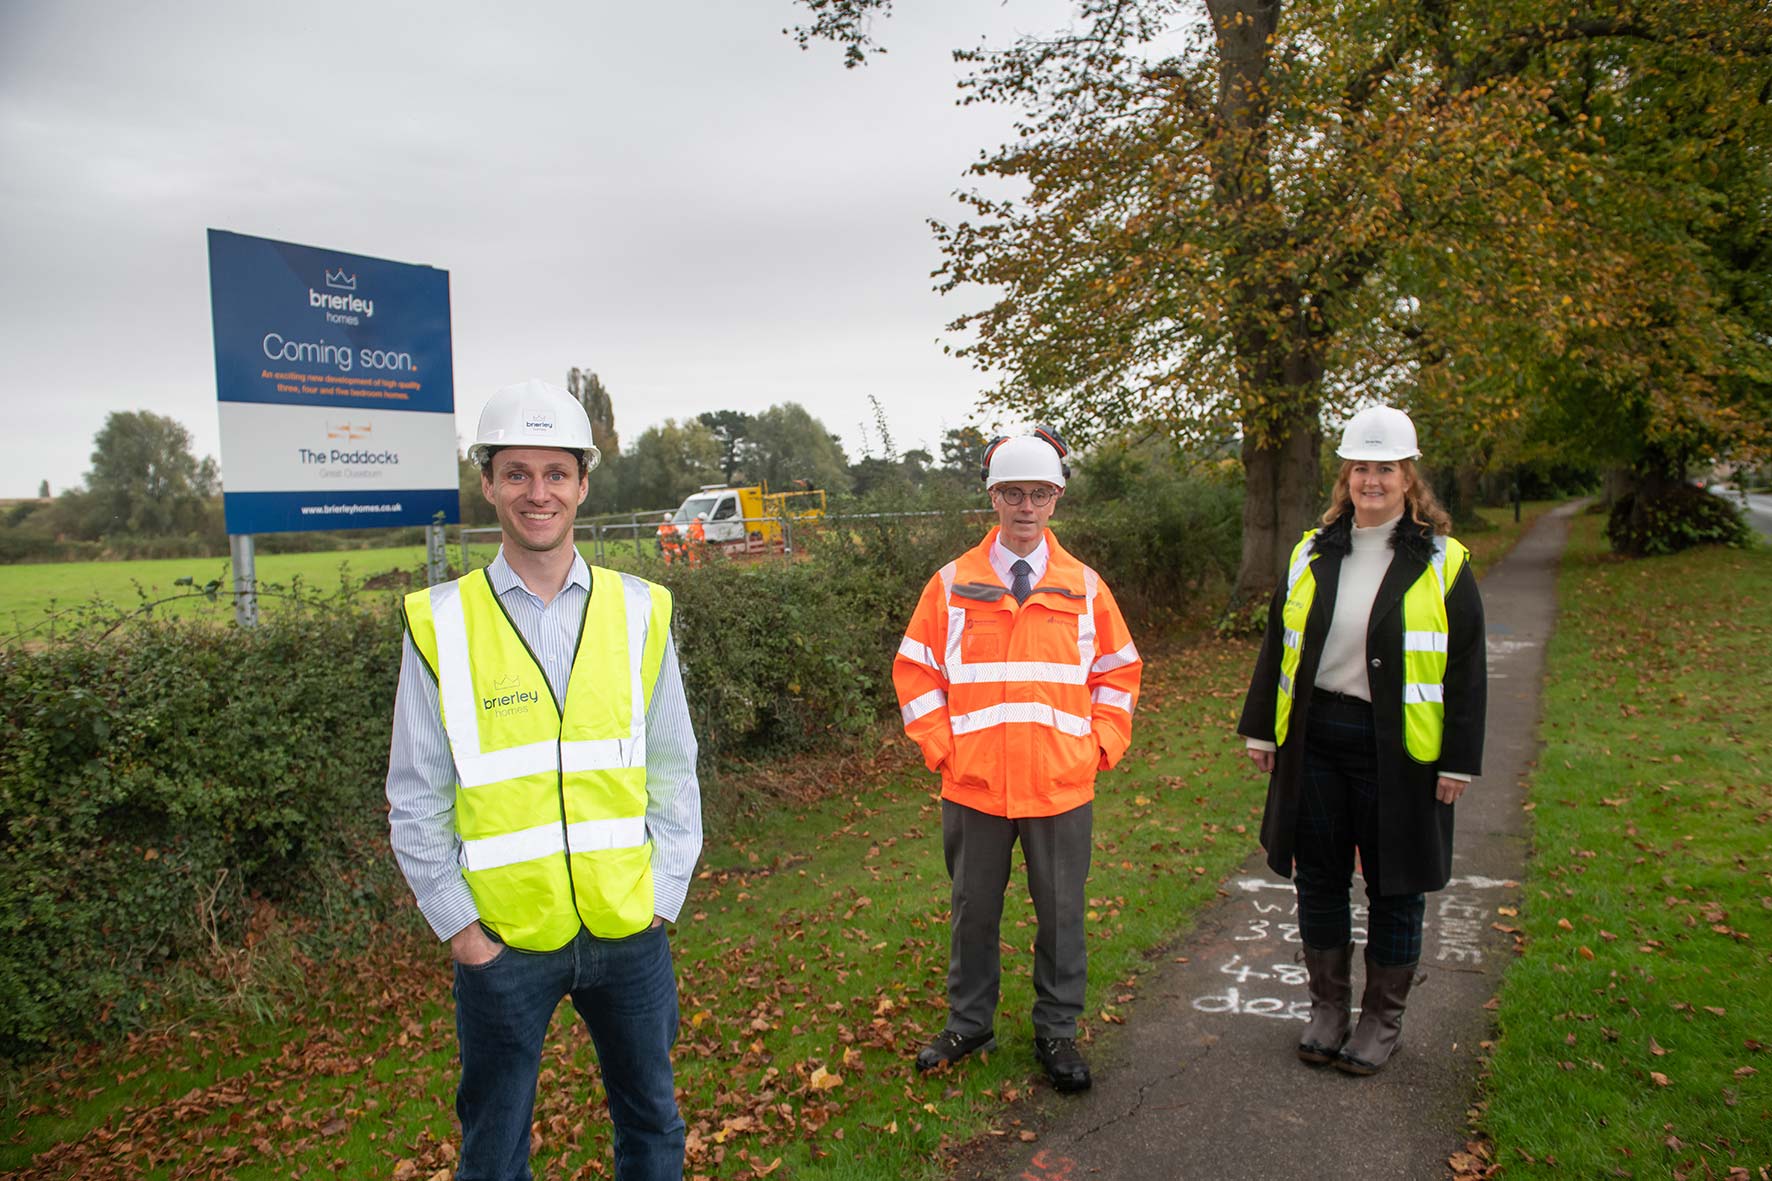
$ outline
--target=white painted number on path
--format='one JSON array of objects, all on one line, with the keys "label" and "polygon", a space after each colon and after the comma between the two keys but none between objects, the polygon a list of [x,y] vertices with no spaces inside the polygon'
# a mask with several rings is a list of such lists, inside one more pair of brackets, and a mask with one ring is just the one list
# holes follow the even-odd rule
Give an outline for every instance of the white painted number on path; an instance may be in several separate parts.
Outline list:
[{"label": "white painted number on path", "polygon": [[[1293,886],[1288,882],[1244,877],[1233,882],[1239,901],[1230,921],[1231,941],[1239,948],[1217,966],[1217,972],[1226,978],[1223,988],[1194,998],[1191,1003],[1195,1011],[1303,1021],[1309,1018],[1308,979],[1297,950],[1301,945]],[[1450,880],[1447,891],[1428,896],[1425,939],[1437,963],[1475,964],[1482,963],[1481,938],[1494,904],[1481,898],[1479,893],[1517,886],[1514,881],[1471,875]],[[1354,941],[1364,942],[1367,907],[1357,904],[1352,907]]]}]

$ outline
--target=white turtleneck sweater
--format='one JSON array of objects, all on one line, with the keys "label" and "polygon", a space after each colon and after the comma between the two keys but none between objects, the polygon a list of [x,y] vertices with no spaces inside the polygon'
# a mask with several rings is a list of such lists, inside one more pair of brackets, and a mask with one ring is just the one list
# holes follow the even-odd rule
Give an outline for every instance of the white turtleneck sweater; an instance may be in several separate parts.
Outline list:
[{"label": "white turtleneck sweater", "polygon": [[1392,560],[1390,541],[1399,516],[1373,527],[1352,527],[1352,550],[1341,562],[1334,612],[1325,640],[1314,684],[1319,688],[1371,701],[1367,666],[1366,646],[1368,626],[1377,591]]}]

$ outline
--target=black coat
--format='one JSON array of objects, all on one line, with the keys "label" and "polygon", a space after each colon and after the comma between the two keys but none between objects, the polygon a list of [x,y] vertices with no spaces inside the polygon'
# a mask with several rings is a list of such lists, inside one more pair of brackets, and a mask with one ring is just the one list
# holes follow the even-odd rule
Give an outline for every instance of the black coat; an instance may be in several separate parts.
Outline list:
[{"label": "black coat", "polygon": [[[1382,881],[1370,883],[1379,895],[1423,893],[1444,888],[1451,874],[1454,806],[1438,802],[1434,791],[1440,771],[1480,774],[1486,710],[1486,656],[1484,615],[1474,571],[1467,561],[1447,595],[1448,659],[1444,685],[1444,732],[1438,764],[1417,763],[1405,750],[1402,716],[1403,596],[1432,558],[1432,532],[1404,515],[1392,536],[1393,559],[1376,595],[1367,630],[1367,658],[1378,750],[1380,844],[1377,857]],[[1260,836],[1271,869],[1291,877],[1305,735],[1323,643],[1333,616],[1341,562],[1351,550],[1352,515],[1349,511],[1319,533],[1313,572],[1317,587],[1305,628],[1287,741],[1277,750]],[[1280,586],[1270,607],[1266,633],[1237,730],[1244,736],[1273,742],[1285,587]]]}]

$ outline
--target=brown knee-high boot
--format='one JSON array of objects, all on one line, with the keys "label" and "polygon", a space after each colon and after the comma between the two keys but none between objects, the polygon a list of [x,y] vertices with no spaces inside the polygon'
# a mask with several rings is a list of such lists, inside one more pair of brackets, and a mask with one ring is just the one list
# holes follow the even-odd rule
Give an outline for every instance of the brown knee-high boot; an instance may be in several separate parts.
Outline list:
[{"label": "brown knee-high boot", "polygon": [[1308,971],[1311,1002],[1311,1017],[1297,1045],[1297,1057],[1307,1063],[1317,1065],[1334,1062],[1349,1033],[1351,1001],[1351,965],[1353,946],[1351,942],[1340,948],[1323,950],[1304,946],[1303,959]]},{"label": "brown knee-high boot", "polygon": [[1342,1049],[1334,1064],[1340,1069],[1356,1075],[1373,1075],[1386,1064],[1399,1042],[1405,1005],[1418,965],[1414,963],[1390,966],[1374,963],[1369,946],[1365,952],[1366,981],[1363,993],[1360,1018],[1354,1033]]}]

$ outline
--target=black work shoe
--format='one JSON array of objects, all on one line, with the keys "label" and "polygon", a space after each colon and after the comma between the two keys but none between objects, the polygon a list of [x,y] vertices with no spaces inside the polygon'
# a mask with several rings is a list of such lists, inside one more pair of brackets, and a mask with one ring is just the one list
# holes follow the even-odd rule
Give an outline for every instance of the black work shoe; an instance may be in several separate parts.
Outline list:
[{"label": "black work shoe", "polygon": [[967,1036],[945,1029],[919,1052],[915,1062],[918,1072],[928,1071],[942,1065],[954,1063],[973,1053],[994,1050],[996,1046],[993,1031],[987,1030],[975,1035]]},{"label": "black work shoe", "polygon": [[1034,1043],[1037,1057],[1057,1090],[1061,1092],[1075,1092],[1088,1089],[1092,1082],[1088,1065],[1077,1048],[1074,1038],[1048,1038],[1036,1037]]}]

